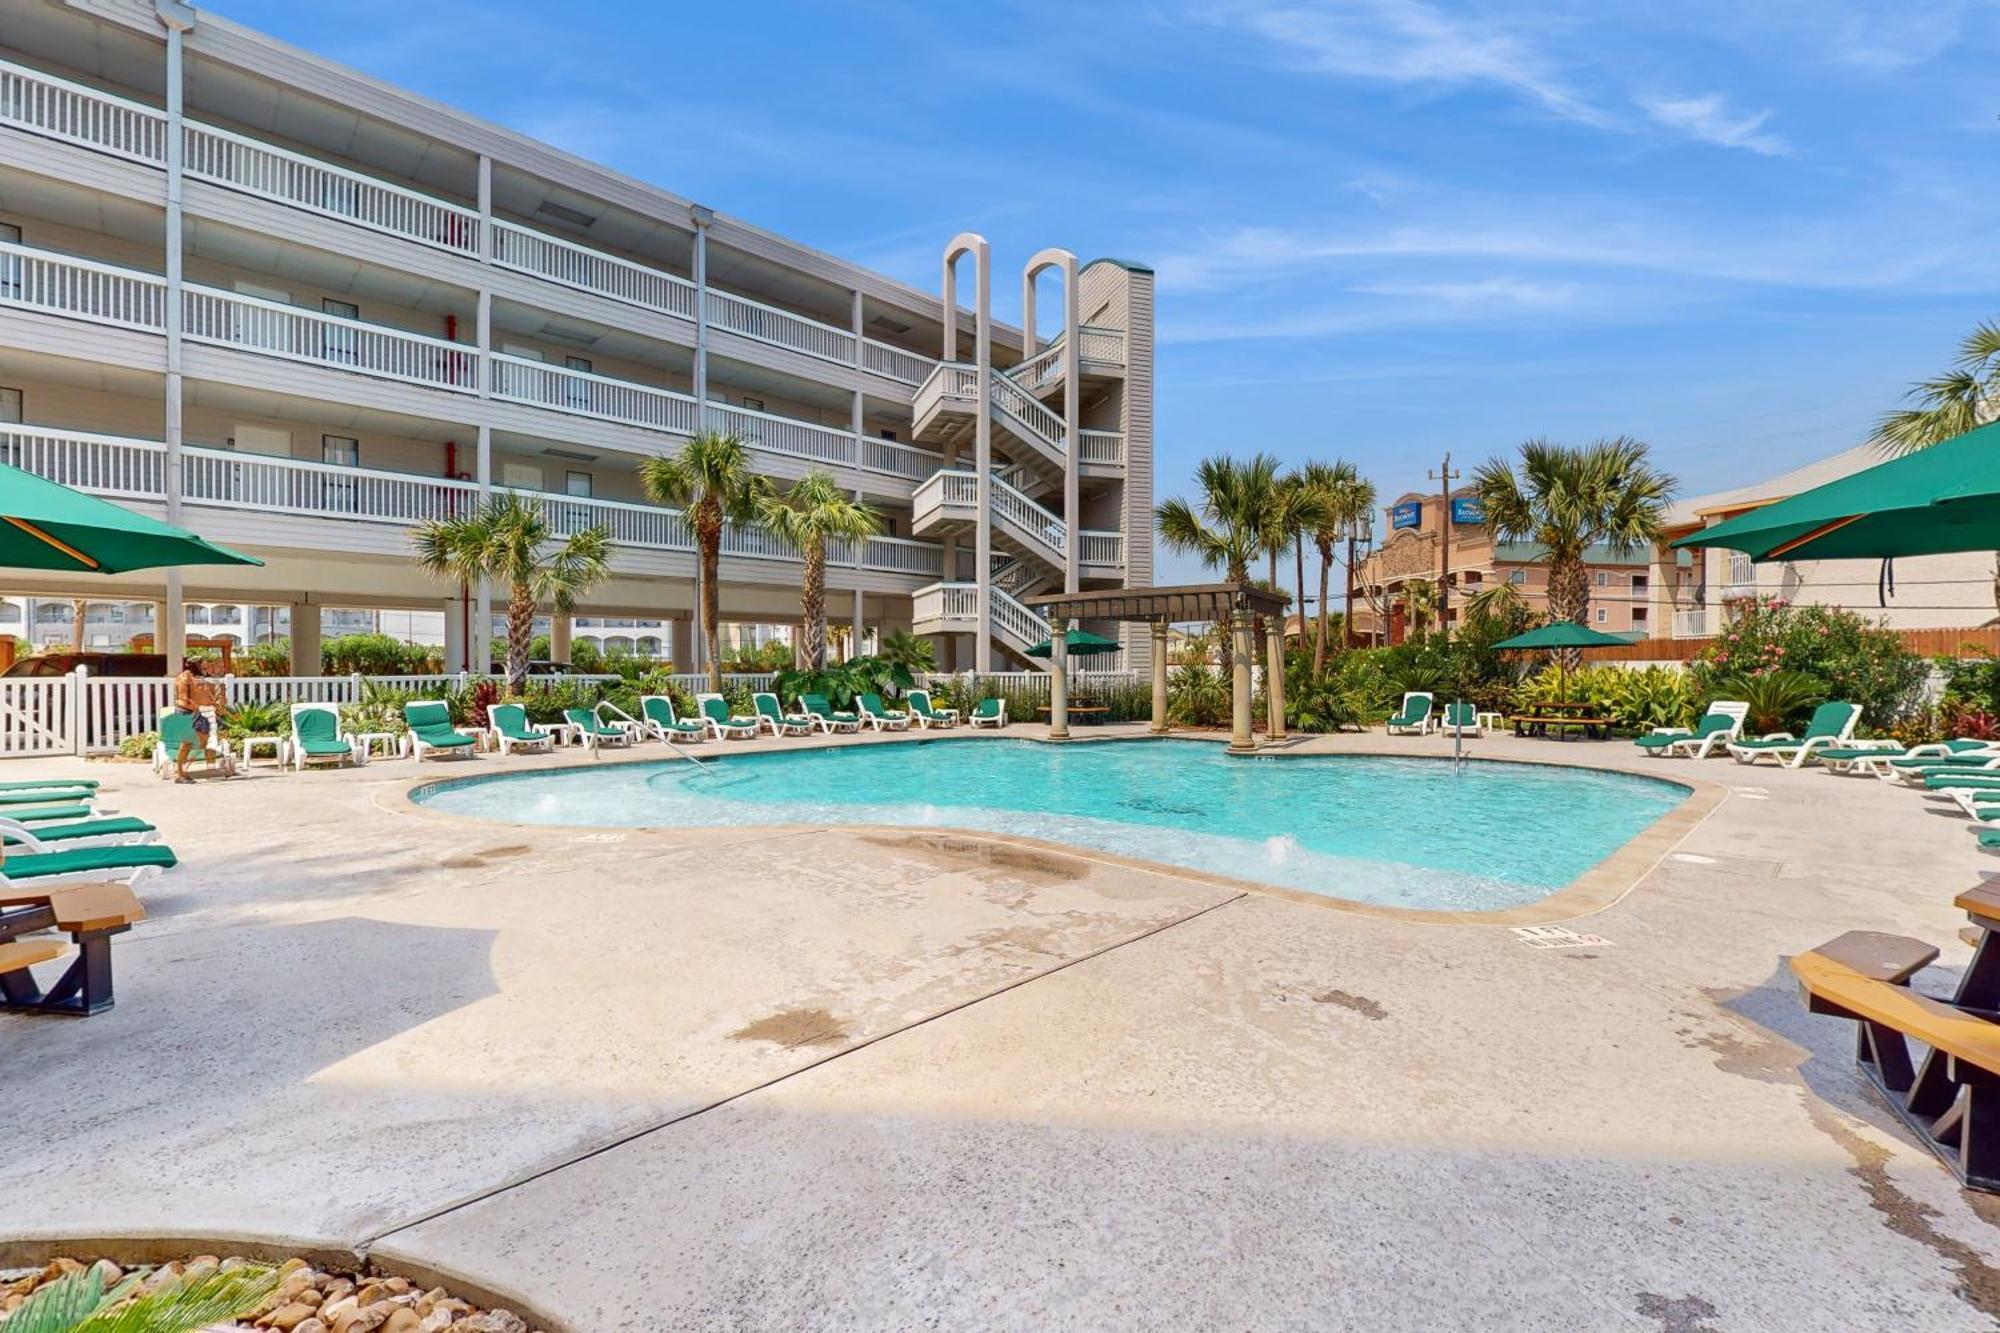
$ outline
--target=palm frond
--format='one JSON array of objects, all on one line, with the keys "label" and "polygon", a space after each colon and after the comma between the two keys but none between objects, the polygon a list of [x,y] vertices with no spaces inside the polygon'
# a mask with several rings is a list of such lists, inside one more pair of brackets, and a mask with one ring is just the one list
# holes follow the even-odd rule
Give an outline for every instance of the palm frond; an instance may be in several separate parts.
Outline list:
[{"label": "palm frond", "polygon": [[38,1289],[4,1324],[9,1333],[189,1333],[235,1319],[259,1306],[276,1291],[281,1279],[275,1270],[254,1264],[226,1270],[202,1270],[179,1276],[141,1294],[142,1275],[133,1275],[106,1292],[101,1271],[95,1268],[65,1276]]}]

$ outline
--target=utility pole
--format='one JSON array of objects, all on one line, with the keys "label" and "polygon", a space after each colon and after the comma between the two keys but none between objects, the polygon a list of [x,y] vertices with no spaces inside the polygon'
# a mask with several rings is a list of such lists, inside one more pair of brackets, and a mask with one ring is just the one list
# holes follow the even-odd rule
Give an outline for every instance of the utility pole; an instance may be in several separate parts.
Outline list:
[{"label": "utility pole", "polygon": [[1441,561],[1438,604],[1439,632],[1445,642],[1449,642],[1450,579],[1449,566],[1452,519],[1451,483],[1463,475],[1451,469],[1451,454],[1446,452],[1440,469],[1429,474],[1430,479],[1442,482]]}]

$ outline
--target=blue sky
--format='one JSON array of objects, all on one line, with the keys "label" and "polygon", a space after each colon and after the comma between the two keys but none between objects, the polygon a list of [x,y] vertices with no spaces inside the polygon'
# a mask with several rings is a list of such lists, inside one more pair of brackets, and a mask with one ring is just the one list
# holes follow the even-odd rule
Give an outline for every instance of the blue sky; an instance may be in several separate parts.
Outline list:
[{"label": "blue sky", "polygon": [[996,313],[1017,314],[1019,264],[1043,244],[1148,261],[1159,271],[1159,492],[1174,495],[1204,454],[1265,449],[1288,459],[1347,456],[1388,495],[1417,486],[1445,449],[1469,465],[1537,435],[1576,441],[1623,432],[1649,441],[1688,494],[1741,484],[1860,442],[1912,379],[1943,367],[1961,334],[1996,311],[1999,97],[1991,88],[2000,12],[1995,3],[1543,0],[1074,4],[591,4],[221,0],[228,16],[933,291],[939,246],[960,228],[984,231],[996,247]]}]

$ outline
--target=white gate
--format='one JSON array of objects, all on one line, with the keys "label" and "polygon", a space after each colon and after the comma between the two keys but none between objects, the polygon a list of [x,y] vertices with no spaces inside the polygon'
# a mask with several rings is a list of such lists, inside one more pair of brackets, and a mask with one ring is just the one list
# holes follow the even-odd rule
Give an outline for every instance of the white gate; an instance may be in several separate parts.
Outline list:
[{"label": "white gate", "polygon": [[0,758],[75,753],[74,728],[78,690],[77,678],[71,674],[58,677],[0,679]]}]

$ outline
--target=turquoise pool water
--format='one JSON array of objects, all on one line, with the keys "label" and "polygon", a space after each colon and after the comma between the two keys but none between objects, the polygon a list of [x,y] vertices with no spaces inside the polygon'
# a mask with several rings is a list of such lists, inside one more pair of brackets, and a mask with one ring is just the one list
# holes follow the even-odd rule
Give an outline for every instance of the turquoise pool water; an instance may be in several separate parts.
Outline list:
[{"label": "turquoise pool water", "polygon": [[1141,740],[1057,746],[1021,741],[943,741],[723,756],[707,746],[707,772],[681,759],[433,783],[415,790],[413,799],[433,809],[519,824],[634,827],[876,824],[960,827],[1029,836],[1197,870],[1369,903],[1449,910],[1492,910],[1536,901],[1573,880],[1681,801],[1688,789],[1672,782],[1603,771],[1505,763],[1362,756],[1229,758],[1209,744]]}]

